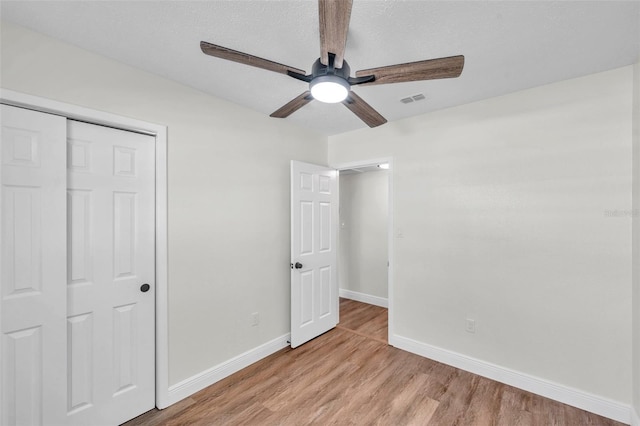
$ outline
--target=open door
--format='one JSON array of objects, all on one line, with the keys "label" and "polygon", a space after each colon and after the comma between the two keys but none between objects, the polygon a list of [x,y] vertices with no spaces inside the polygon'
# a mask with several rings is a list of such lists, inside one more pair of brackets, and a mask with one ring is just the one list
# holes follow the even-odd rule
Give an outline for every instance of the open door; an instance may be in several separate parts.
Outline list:
[{"label": "open door", "polygon": [[291,347],[294,348],[335,327],[338,321],[338,311],[339,301],[337,277],[337,242],[338,200],[337,171],[324,166],[300,162],[292,160],[291,165]]}]

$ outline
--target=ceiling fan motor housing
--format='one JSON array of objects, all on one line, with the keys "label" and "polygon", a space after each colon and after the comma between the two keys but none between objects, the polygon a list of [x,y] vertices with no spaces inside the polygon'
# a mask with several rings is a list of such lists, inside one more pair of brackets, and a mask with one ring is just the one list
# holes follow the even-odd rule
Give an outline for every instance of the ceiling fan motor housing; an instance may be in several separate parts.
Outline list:
[{"label": "ceiling fan motor housing", "polygon": [[311,78],[309,85],[312,96],[319,101],[329,103],[341,102],[346,98],[350,90],[349,77],[350,68],[344,60],[342,68],[335,68],[334,63],[335,55],[329,53],[329,58],[328,65],[322,64],[320,58],[313,64]]}]

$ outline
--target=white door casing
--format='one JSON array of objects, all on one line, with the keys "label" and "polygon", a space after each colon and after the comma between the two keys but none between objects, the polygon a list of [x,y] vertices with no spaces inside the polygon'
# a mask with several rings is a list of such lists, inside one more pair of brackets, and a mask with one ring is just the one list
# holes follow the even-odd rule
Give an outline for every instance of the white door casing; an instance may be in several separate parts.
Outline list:
[{"label": "white door casing", "polygon": [[1,178],[1,291],[1,329],[0,355],[2,359],[0,385],[2,396],[0,424],[7,425],[65,424],[66,419],[67,374],[66,342],[66,294],[64,290],[66,279],[66,169],[65,165],[66,121],[63,117],[2,105],[0,118],[2,130],[0,156]]},{"label": "white door casing", "polygon": [[338,311],[339,301],[337,277],[337,242],[338,198],[337,171],[328,167],[291,160],[291,347],[294,348],[335,327],[338,322]]},{"label": "white door casing", "polygon": [[[154,256],[154,138],[150,136],[69,120],[67,142],[68,275],[67,280],[68,312],[67,316],[68,362],[68,407],[69,424],[119,424],[154,408],[154,330],[155,261]],[[143,284],[149,284],[146,292],[140,291]]]}]

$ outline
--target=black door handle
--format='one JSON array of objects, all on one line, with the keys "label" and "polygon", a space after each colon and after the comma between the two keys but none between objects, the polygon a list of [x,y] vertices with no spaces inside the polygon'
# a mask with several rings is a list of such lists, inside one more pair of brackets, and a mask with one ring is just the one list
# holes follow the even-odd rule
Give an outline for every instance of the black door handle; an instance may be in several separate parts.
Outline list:
[{"label": "black door handle", "polygon": [[297,269],[300,269],[304,266],[301,263],[297,262],[296,262],[294,266],[296,270]]},{"label": "black door handle", "polygon": [[149,291],[150,287],[150,285],[146,283],[144,284],[140,287],[141,292],[144,292],[142,293]]}]

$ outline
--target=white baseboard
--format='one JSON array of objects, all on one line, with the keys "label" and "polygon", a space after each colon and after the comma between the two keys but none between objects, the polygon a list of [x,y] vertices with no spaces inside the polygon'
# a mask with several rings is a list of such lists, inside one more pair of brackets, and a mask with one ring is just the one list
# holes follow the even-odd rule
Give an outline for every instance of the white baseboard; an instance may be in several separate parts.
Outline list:
[{"label": "white baseboard", "polygon": [[345,298],[381,307],[388,308],[388,299],[380,297],[357,292],[345,289],[339,289],[339,297]]},{"label": "white baseboard", "polygon": [[169,387],[167,398],[167,406],[157,408],[165,408],[205,388],[258,361],[288,346],[289,346],[290,334],[286,334],[237,356]]},{"label": "white baseboard", "polygon": [[633,426],[640,426],[640,416],[636,409],[632,407],[631,410],[631,420],[630,425]]},{"label": "white baseboard", "polygon": [[474,358],[397,335],[392,335],[389,344],[395,347],[466,371],[540,395],[629,425],[632,415],[630,406],[579,390],[486,362]]}]

